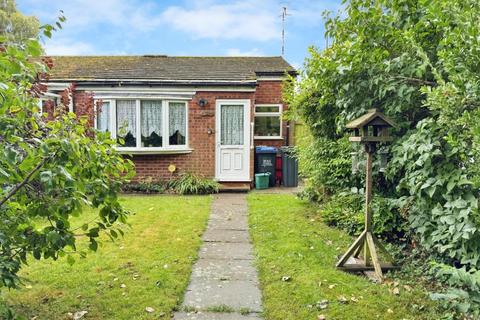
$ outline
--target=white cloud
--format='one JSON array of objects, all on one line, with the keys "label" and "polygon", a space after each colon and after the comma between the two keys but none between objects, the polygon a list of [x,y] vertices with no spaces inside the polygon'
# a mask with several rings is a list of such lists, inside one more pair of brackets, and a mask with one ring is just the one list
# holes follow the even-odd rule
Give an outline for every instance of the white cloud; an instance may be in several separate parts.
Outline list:
[{"label": "white cloud", "polygon": [[47,55],[90,55],[95,53],[95,50],[93,46],[87,43],[78,41],[79,42],[70,41],[63,39],[53,39],[47,41],[45,45],[45,50]]},{"label": "white cloud", "polygon": [[139,2],[119,0],[71,0],[67,1],[61,0],[50,0],[47,8],[38,1],[32,0],[26,0],[26,2],[32,5],[37,16],[44,22],[50,22],[55,21],[61,9],[68,20],[64,26],[70,30],[77,28],[88,28],[94,25],[104,24],[114,26],[123,29],[129,29],[145,31],[150,29],[160,24],[159,17],[154,15],[155,2]]},{"label": "white cloud", "polygon": [[324,21],[323,14],[325,11],[330,12],[335,15],[340,10],[343,8],[343,5],[337,2],[331,1],[320,1],[300,0],[296,0],[292,5],[287,8],[288,13],[291,15],[287,17],[287,24],[289,20],[294,24],[298,25],[309,26],[323,25]]},{"label": "white cloud", "polygon": [[177,6],[168,7],[162,14],[162,19],[164,23],[180,31],[187,33],[194,38],[227,39],[242,39],[260,41],[267,41],[278,38],[280,34],[279,27],[278,12],[270,10],[260,3],[253,0],[245,0],[226,4],[210,4],[210,6],[201,5],[201,1],[197,1],[197,6],[189,9]]},{"label": "white cloud", "polygon": [[247,51],[243,51],[237,48],[231,48],[227,50],[226,54],[229,56],[265,56],[265,53],[257,48],[252,49]]}]

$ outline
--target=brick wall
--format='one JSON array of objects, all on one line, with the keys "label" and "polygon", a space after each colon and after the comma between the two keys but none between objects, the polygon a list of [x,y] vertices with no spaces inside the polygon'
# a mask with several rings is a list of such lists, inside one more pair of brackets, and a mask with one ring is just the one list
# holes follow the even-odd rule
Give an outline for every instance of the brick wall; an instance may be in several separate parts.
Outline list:
[{"label": "brick wall", "polygon": [[[198,92],[188,104],[188,122],[189,146],[193,151],[187,154],[177,154],[137,155],[129,156],[134,162],[138,180],[150,178],[157,180],[171,179],[172,175],[168,170],[168,166],[173,163],[177,168],[176,174],[184,172],[192,172],[212,178],[215,176],[215,111],[217,99],[250,99],[252,108],[251,113],[251,122],[254,122],[254,104],[282,103],[282,81],[260,81],[255,92]],[[93,113],[91,109],[93,96],[88,92],[76,91],[74,95],[74,112],[80,115],[88,115],[91,126],[93,124]],[[254,145],[266,145],[279,147],[285,144],[285,139],[279,140],[255,140]],[[254,150],[251,150],[250,165],[251,177],[253,181]],[[204,108],[198,105],[198,101],[203,98],[208,102]],[[284,123],[283,135],[287,134]]]},{"label": "brick wall", "polygon": [[[189,138],[189,147],[194,150],[190,154],[168,155],[136,155],[132,157],[135,164],[138,179],[142,179],[146,177],[151,177],[162,180],[171,178],[171,174],[167,169],[170,164],[174,164],[177,168],[177,173],[186,172],[192,172],[212,178],[215,176],[215,117],[216,99],[250,99],[253,104],[254,93],[237,92],[198,92],[188,104]],[[203,98],[207,101],[207,105],[202,108],[198,105],[198,101]],[[253,166],[253,152],[250,159]],[[209,128],[211,132],[209,135]]]},{"label": "brick wall", "polygon": [[[287,110],[288,106],[283,103],[282,94],[283,85],[282,81],[259,81],[255,95],[255,104],[283,104],[283,111]],[[287,122],[282,120],[282,139],[274,140],[263,140],[255,139],[255,146],[273,146],[278,148],[287,144],[287,134],[290,130],[287,130]]]},{"label": "brick wall", "polygon": [[84,116],[88,117],[88,122],[91,127],[94,123],[94,113],[92,109],[94,96],[91,93],[82,91],[75,91],[73,95],[73,106],[74,104],[73,111],[79,116]]}]

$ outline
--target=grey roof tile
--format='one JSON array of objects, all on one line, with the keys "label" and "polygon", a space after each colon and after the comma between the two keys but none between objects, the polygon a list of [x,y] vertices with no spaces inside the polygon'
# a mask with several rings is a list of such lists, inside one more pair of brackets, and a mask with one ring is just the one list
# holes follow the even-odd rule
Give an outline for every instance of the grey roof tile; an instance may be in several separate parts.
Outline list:
[{"label": "grey roof tile", "polygon": [[294,75],[295,69],[281,57],[197,57],[175,56],[147,55],[143,56],[53,56],[54,66],[50,73],[50,80],[87,80],[110,79],[154,80],[177,81],[246,81],[255,79],[257,74],[282,74],[286,72]]}]

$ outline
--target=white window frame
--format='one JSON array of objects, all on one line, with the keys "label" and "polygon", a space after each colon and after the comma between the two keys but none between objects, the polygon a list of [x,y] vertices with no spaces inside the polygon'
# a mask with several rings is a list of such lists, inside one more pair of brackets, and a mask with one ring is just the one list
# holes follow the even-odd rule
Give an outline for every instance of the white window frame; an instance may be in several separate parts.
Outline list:
[{"label": "white window frame", "polygon": [[43,102],[52,101],[54,102],[54,107],[57,107],[60,97],[59,95],[53,94],[46,94],[48,95],[41,96],[38,100],[39,113],[42,114],[43,114],[44,110],[43,109]]},{"label": "white window frame", "polygon": [[[42,114],[44,110],[43,109],[43,101],[47,101],[51,100],[54,101],[55,107],[57,107],[61,101],[61,95],[50,92],[46,92],[40,97],[39,98],[38,105],[40,112],[38,113]],[[69,97],[68,112],[73,112],[73,102],[72,98],[71,93],[69,93]]]},{"label": "white window frame", "polygon": [[[256,104],[255,106],[254,119],[254,123],[257,117],[279,117],[280,123],[280,131],[278,136],[259,136],[255,135],[255,131],[254,130],[255,126],[254,124],[253,129],[254,139],[265,140],[279,140],[283,139],[282,116],[283,109],[283,105],[281,104]],[[276,112],[257,112],[257,107],[278,107],[278,111]]]},{"label": "white window frame", "polygon": [[[110,108],[109,112],[110,122],[110,126],[109,131],[113,140],[117,140],[117,122],[116,105],[117,100],[131,100],[135,101],[136,113],[136,147],[127,147],[117,146],[117,149],[122,152],[129,153],[187,153],[193,151],[189,147],[189,114],[188,101],[173,99],[161,99],[154,97],[142,97],[138,98],[118,97],[120,98],[96,99],[94,105],[95,110],[94,117],[94,126],[97,130],[97,113],[96,106],[98,101],[106,102],[110,102]],[[141,101],[145,101],[147,100],[161,101],[162,105],[162,147],[141,147]],[[185,145],[169,145],[169,103],[183,103],[185,107],[185,122]]]},{"label": "white window frame", "polygon": [[112,131],[111,130],[113,126],[112,125],[112,121],[114,120],[112,117],[112,109],[115,102],[115,100],[109,99],[99,99],[94,101],[94,127],[97,131],[98,130],[97,117],[98,113],[97,115],[98,108],[97,110],[97,105],[101,100],[102,104],[104,102],[109,102],[109,112],[108,116],[110,120],[110,126],[108,129],[111,134],[112,134]]}]

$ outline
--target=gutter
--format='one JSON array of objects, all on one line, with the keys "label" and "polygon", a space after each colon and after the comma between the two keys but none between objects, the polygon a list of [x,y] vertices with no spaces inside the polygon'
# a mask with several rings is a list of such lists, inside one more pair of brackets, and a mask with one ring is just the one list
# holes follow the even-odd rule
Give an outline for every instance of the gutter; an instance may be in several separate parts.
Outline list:
[{"label": "gutter", "polygon": [[225,86],[240,86],[255,87],[257,82],[256,80],[229,81],[223,80],[165,80],[143,79],[72,79],[50,79],[47,83],[70,83],[74,82],[82,85],[103,86],[107,85],[114,86],[121,86],[125,85],[138,86],[143,86],[147,85],[154,86]]}]

